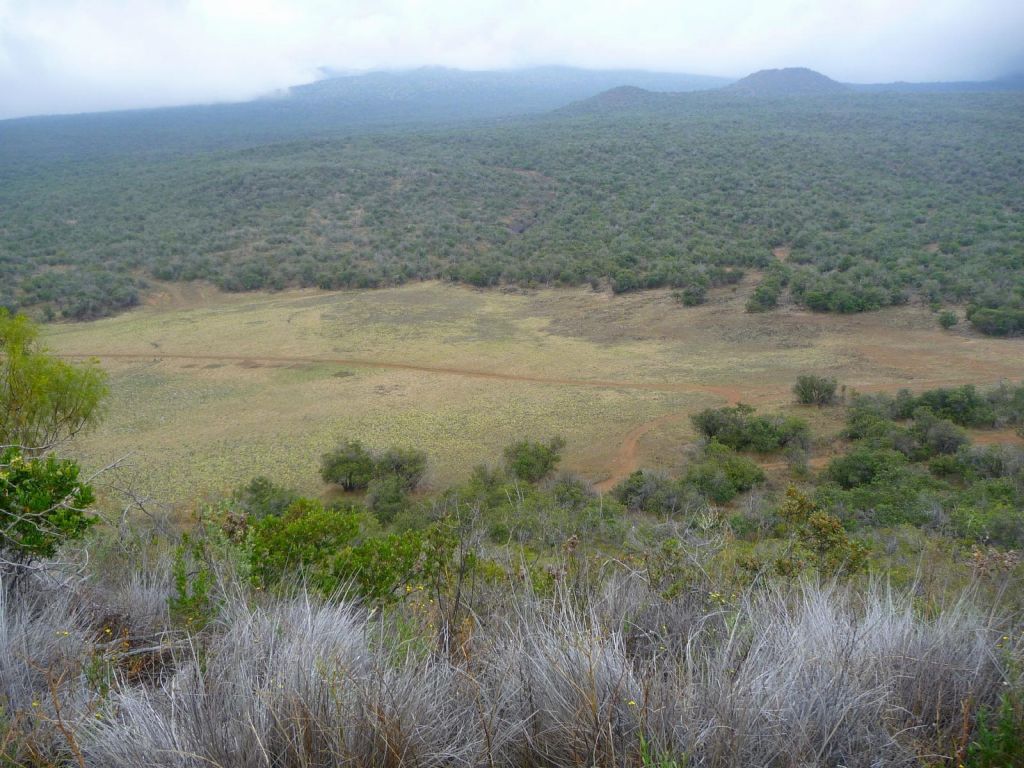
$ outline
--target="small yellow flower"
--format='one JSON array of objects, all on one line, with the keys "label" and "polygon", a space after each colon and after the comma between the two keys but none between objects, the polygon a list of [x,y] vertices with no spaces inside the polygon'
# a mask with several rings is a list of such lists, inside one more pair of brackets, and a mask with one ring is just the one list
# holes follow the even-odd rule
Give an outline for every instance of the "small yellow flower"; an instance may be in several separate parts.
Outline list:
[{"label": "small yellow flower", "polygon": [[637,705],[635,700],[631,700],[628,702],[628,706],[634,707],[638,706]]},{"label": "small yellow flower", "polygon": [[34,708],[38,708],[40,706],[40,702],[37,700],[35,700],[31,702],[31,706]]}]

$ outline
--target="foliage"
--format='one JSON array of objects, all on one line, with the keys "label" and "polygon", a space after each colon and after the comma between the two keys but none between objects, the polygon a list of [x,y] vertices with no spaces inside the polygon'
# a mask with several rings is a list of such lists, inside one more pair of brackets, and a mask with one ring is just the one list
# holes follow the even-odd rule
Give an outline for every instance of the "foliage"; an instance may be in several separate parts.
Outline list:
[{"label": "foliage", "polygon": [[692,487],[707,499],[719,503],[724,503],[764,481],[764,473],[758,465],[750,459],[736,454],[727,446],[712,440],[705,449],[702,457],[688,466],[682,478],[682,485]]},{"label": "foliage", "polygon": [[376,477],[369,484],[365,501],[367,508],[383,526],[390,524],[407,508],[408,502],[406,494],[406,487],[401,477],[395,473]]},{"label": "foliage", "polygon": [[397,479],[403,490],[411,490],[417,487],[425,474],[427,465],[427,455],[423,451],[410,448],[391,448],[375,460],[374,473],[379,478],[393,477]]},{"label": "foliage", "polygon": [[[644,94],[621,107],[599,100],[539,117],[430,129],[414,125],[352,128],[352,110],[310,108],[298,120],[283,101],[201,111],[13,124],[0,126],[0,253],[0,305],[48,309],[55,317],[86,318],[119,311],[136,302],[144,280],[209,280],[227,290],[279,289],[288,285],[365,288],[428,278],[479,284],[609,285],[618,291],[670,286],[697,296],[702,285],[725,284],[723,273],[755,268],[766,273],[748,303],[753,311],[779,306],[787,284],[793,300],[816,311],[855,312],[905,302],[912,296],[949,303],[972,302],[967,318],[981,332],[1008,335],[1022,330],[1020,245],[1024,220],[1018,203],[1022,98],[1019,94],[840,94],[801,99],[746,99],[725,92],[671,96]],[[771,247],[784,242],[793,246],[784,266],[771,258]],[[586,148],[601,147],[599,163]]]},{"label": "foliage", "polygon": [[262,587],[272,586],[286,577],[302,576],[326,562],[336,553],[353,542],[363,528],[362,515],[350,509],[326,509],[318,502],[302,499],[292,504],[282,517],[265,517],[250,524],[246,547],[249,564],[254,581]]},{"label": "foliage", "polygon": [[686,511],[696,512],[708,502],[726,503],[765,480],[764,473],[756,463],[713,440],[688,465],[682,475],[674,480],[659,474],[637,470],[612,490],[614,497],[631,511],[642,511],[657,515],[674,516]]},{"label": "foliage", "polygon": [[337,484],[347,491],[362,490],[366,488],[375,475],[375,459],[359,441],[346,441],[334,450],[324,454],[321,461],[321,476],[324,482]]},{"label": "foliage", "polygon": [[102,412],[102,402],[107,393],[106,375],[97,365],[72,365],[54,357],[40,344],[38,328],[23,315],[10,316],[5,309],[0,308],[0,445],[17,445],[27,452],[40,453],[71,437],[96,423]]},{"label": "foliage", "polygon": [[827,378],[809,374],[799,376],[793,389],[797,402],[801,404],[822,406],[834,404],[836,398],[837,382],[835,378]]},{"label": "foliage", "polygon": [[403,491],[412,490],[419,484],[426,470],[427,458],[424,452],[410,448],[392,448],[379,455],[372,453],[358,441],[346,441],[334,450],[323,455],[321,462],[321,477],[325,482],[337,484],[347,491],[366,490],[373,480],[395,478]]},{"label": "foliage", "polygon": [[757,416],[753,407],[743,404],[735,406],[704,410],[690,417],[694,426],[703,435],[735,450],[751,450],[761,452],[768,452],[790,445],[806,447],[809,441],[809,427],[802,419],[778,415],[774,416]]},{"label": "foliage", "polygon": [[939,314],[938,319],[939,325],[943,328],[948,330],[958,324],[959,319],[955,312],[948,310],[944,310]]},{"label": "foliage", "polygon": [[0,558],[17,563],[24,563],[54,556],[63,543],[80,539],[97,520],[86,509],[95,501],[91,486],[81,481],[78,466],[74,461],[57,459],[53,454],[42,458],[26,458],[18,448],[11,447],[0,452]]},{"label": "foliage", "polygon": [[964,768],[1001,768],[1008,766],[1024,764],[1024,705],[1018,692],[1003,693],[998,707],[983,707],[978,710],[973,738],[967,747]]},{"label": "foliage", "polygon": [[243,514],[254,520],[269,516],[279,517],[299,498],[296,492],[278,485],[266,477],[255,477],[247,484],[237,489],[232,496],[233,500]]},{"label": "foliage", "polygon": [[420,532],[407,532],[371,538],[342,550],[327,565],[327,569],[320,574],[316,584],[322,593],[329,595],[349,590],[374,604],[390,602],[400,594],[399,590],[419,575],[424,557],[424,538]]},{"label": "foliage", "polygon": [[775,568],[780,574],[793,575],[801,569],[803,561],[807,561],[823,575],[852,574],[867,570],[869,550],[863,543],[851,540],[839,519],[820,510],[808,496],[792,485],[787,488],[785,499],[779,510],[779,517],[787,523],[793,536],[796,549],[776,559]]},{"label": "foliage", "polygon": [[528,483],[535,483],[539,482],[553,473],[561,459],[561,452],[565,444],[565,440],[557,436],[545,443],[523,440],[506,447],[504,451],[505,462],[509,472],[518,479]]},{"label": "foliage", "polygon": [[169,599],[169,607],[172,618],[190,631],[201,631],[212,618],[213,601],[211,596],[212,574],[205,561],[205,554],[201,540],[193,541],[186,535],[174,551],[174,559],[172,567],[173,593]]}]

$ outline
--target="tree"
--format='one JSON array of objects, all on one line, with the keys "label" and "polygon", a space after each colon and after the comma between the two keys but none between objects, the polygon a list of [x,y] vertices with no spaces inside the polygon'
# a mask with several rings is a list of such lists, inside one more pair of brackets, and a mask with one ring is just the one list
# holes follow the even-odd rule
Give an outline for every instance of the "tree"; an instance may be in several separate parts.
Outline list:
[{"label": "tree", "polygon": [[375,461],[375,475],[380,478],[391,476],[398,478],[403,490],[413,490],[420,482],[426,470],[427,462],[427,455],[422,451],[410,448],[391,448]]},{"label": "tree", "polygon": [[365,489],[373,478],[375,473],[375,462],[373,457],[359,441],[346,441],[334,450],[324,454],[321,461],[321,477],[326,482],[336,484],[348,491],[361,490]]},{"label": "tree", "polygon": [[56,358],[39,342],[37,326],[23,315],[12,316],[0,308],[0,445],[16,445],[28,456],[42,455],[83,430],[96,424],[101,416],[103,401],[108,391],[106,375],[95,363],[73,365]]},{"label": "tree", "polygon": [[0,574],[13,574],[15,583],[34,561],[53,557],[64,542],[82,537],[95,520],[86,510],[94,501],[93,489],[79,478],[79,466],[71,460],[59,460],[50,453],[55,446],[97,422],[107,389],[105,374],[93,364],[76,366],[54,358],[38,341],[38,328],[23,315],[12,316],[0,309]]}]

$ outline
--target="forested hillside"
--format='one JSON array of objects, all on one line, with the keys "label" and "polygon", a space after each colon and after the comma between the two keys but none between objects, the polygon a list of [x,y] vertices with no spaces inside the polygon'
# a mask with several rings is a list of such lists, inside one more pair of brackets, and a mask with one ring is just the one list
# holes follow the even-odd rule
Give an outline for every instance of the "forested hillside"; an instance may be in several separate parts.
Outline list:
[{"label": "forested hillside", "polygon": [[[165,143],[165,134],[113,124],[98,116],[90,139],[76,122],[75,150],[53,143],[13,142],[0,156],[0,304],[76,319],[110,314],[136,302],[148,279],[212,281],[226,290],[276,289],[286,286],[371,287],[417,279],[450,279],[483,286],[501,284],[609,284],[616,292],[672,285],[698,303],[708,287],[738,279],[740,270],[762,270],[765,277],[749,308],[768,309],[788,301],[820,311],[855,312],[910,301],[971,304],[968,314],[982,331],[1004,335],[1024,331],[1024,143],[1024,94],[839,94],[798,98],[749,98],[740,93],[653,94],[634,89],[614,92],[545,115],[448,127],[345,132],[242,144],[185,153],[172,148],[203,127],[182,120]],[[0,137],[18,129],[17,122],[0,125]]]}]

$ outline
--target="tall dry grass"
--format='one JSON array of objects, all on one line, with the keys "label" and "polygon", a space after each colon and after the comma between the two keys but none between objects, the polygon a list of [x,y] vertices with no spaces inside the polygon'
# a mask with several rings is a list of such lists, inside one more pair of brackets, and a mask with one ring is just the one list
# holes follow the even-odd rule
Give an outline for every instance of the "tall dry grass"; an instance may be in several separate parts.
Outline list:
[{"label": "tall dry grass", "polygon": [[970,593],[926,617],[911,593],[829,584],[760,587],[718,604],[695,590],[666,601],[651,593],[638,575],[611,578],[591,596],[563,593],[547,600],[527,593],[507,596],[503,609],[476,616],[454,652],[441,652],[409,632],[407,624],[339,602],[321,602],[299,592],[290,597],[259,597],[225,583],[217,620],[197,636],[173,631],[164,608],[170,591],[168,569],[162,565],[145,576],[125,574],[115,584],[57,588],[38,579],[16,599],[0,602],[0,738],[10,764],[222,768],[345,766],[635,766],[642,754],[686,766],[912,766],[949,757],[964,733],[966,711],[995,703],[1008,680],[1008,665],[1022,655],[999,614],[981,609]]}]

